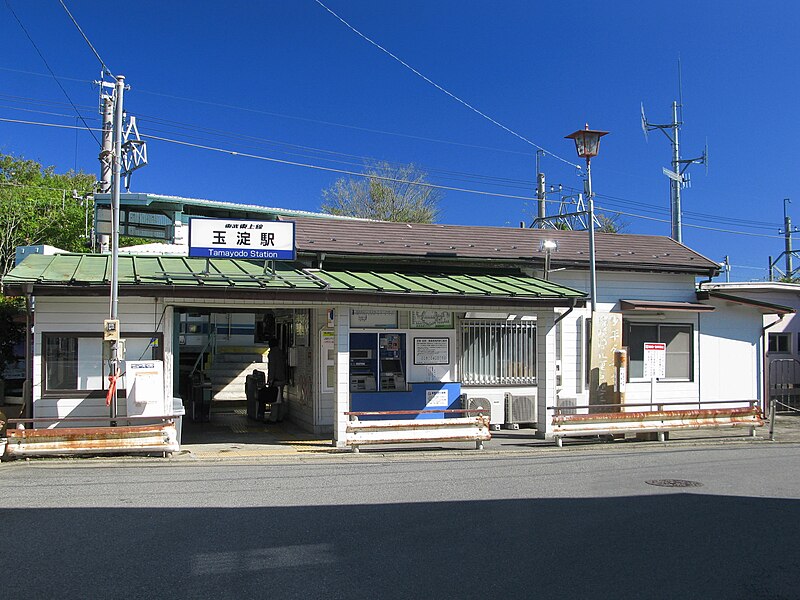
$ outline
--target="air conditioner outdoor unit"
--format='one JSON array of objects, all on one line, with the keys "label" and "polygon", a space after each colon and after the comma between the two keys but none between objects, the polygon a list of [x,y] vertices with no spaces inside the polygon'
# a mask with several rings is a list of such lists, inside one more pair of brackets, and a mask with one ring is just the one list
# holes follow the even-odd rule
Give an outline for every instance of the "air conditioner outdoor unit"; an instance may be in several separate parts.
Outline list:
[{"label": "air conditioner outdoor unit", "polygon": [[[577,406],[577,398],[558,398],[556,404],[556,405],[562,409],[557,413],[561,415],[573,414],[577,414],[577,408],[573,408]],[[565,408],[567,407],[573,407],[571,408]]]},{"label": "air conditioner outdoor unit", "polygon": [[536,422],[536,395],[514,395],[506,392],[505,397],[505,424],[507,428],[514,429],[518,429],[520,424],[525,424],[535,426]]},{"label": "air conditioner outdoor unit", "polygon": [[[465,395],[462,395],[462,409],[483,409],[485,415],[489,416],[490,420],[490,429],[495,430],[499,429],[499,418],[496,422],[496,415],[493,415],[493,408],[492,403],[489,399],[480,397],[474,397],[470,398]],[[471,416],[478,413],[471,413],[470,416]]]}]

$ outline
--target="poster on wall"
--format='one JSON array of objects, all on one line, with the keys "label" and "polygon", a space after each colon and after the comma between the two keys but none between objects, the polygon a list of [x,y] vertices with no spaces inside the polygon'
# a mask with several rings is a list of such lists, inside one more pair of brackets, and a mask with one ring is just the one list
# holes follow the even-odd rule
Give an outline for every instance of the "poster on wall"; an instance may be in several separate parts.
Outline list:
[{"label": "poster on wall", "polygon": [[415,338],[413,346],[414,354],[414,365],[449,365],[450,361],[449,342],[449,338],[443,337],[431,338],[428,337],[424,338]]},{"label": "poster on wall", "polygon": [[321,368],[320,389],[320,393],[331,393],[335,391],[336,377],[336,337],[334,331],[330,330],[322,330],[320,333],[320,358]]},{"label": "poster on wall", "polygon": [[440,310],[410,310],[410,329],[451,329],[454,327],[453,322],[453,312]]},{"label": "poster on wall", "polygon": [[351,309],[350,326],[356,328],[397,328],[398,324],[398,313],[396,310],[374,309]]},{"label": "poster on wall", "polygon": [[298,310],[294,312],[293,326],[294,324],[294,346],[308,346],[309,326],[309,312],[306,310]]}]

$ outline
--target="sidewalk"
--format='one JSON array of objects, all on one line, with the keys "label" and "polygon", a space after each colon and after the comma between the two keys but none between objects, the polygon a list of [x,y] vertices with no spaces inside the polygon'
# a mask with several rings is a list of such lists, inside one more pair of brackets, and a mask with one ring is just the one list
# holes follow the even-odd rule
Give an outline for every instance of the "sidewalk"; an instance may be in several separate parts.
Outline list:
[{"label": "sidewalk", "polygon": [[769,441],[769,426],[757,428],[755,437],[750,436],[747,429],[711,429],[678,431],[671,434],[665,443],[640,441],[633,439],[607,441],[596,438],[565,438],[563,448],[557,448],[553,441],[536,439],[534,429],[502,430],[492,432],[492,439],[484,443],[484,450],[476,450],[472,442],[430,443],[414,443],[368,446],[362,447],[360,454],[354,454],[348,449],[337,449],[329,437],[319,437],[299,431],[290,424],[260,424],[248,426],[246,431],[225,428],[224,423],[203,424],[204,432],[191,431],[191,427],[198,428],[198,424],[191,425],[189,431],[185,430],[181,452],[173,456],[172,460],[214,460],[280,457],[287,458],[338,456],[396,455],[400,454],[445,456],[455,454],[528,453],[547,450],[563,452],[573,448],[585,449],[619,447],[662,447],[695,445],[743,443],[800,443],[800,415],[779,415],[776,420],[775,442]]}]

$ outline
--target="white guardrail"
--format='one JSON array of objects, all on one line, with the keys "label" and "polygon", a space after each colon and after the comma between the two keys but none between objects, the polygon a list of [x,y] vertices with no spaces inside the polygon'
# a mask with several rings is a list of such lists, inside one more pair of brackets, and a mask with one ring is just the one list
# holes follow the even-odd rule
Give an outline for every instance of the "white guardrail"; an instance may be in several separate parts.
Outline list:
[{"label": "white guardrail", "polygon": [[[659,441],[665,441],[665,434],[670,431],[677,430],[712,428],[749,428],[750,436],[755,436],[755,428],[763,426],[765,421],[757,401],[740,401],[745,407],[732,408],[728,406],[719,408],[685,409],[663,410],[668,404],[686,406],[687,402],[660,403],[657,410],[629,411],[630,408],[650,406],[650,404],[602,405],[590,405],[566,407],[551,407],[555,412],[552,421],[552,430],[557,446],[562,446],[563,437],[573,437],[635,433],[657,433]],[[574,410],[586,409],[593,411],[586,414],[561,414],[563,410]],[[737,402],[725,401],[705,402],[702,404],[731,404]]]},{"label": "white guardrail", "polygon": [[[346,412],[350,418],[346,430],[346,445],[357,453],[362,445],[429,442],[474,441],[478,450],[483,449],[483,442],[491,439],[488,415],[480,414],[470,416],[470,413],[478,413],[487,412],[482,409],[466,410],[449,409],[445,410]],[[432,413],[438,414],[447,413],[460,413],[466,416],[445,418],[401,419],[385,419],[389,416],[415,416]],[[381,419],[363,420],[358,417],[385,417]]]},{"label": "white guardrail", "polygon": [[[12,458],[38,456],[58,456],[141,453],[166,455],[180,450],[176,425],[173,417],[119,417],[117,421],[126,425],[112,426],[69,426],[71,422],[111,421],[107,418],[40,419],[17,419],[9,420],[9,426],[6,431],[7,441],[3,458]],[[41,422],[64,424],[64,427],[34,427]],[[143,424],[129,424],[138,422]]]}]

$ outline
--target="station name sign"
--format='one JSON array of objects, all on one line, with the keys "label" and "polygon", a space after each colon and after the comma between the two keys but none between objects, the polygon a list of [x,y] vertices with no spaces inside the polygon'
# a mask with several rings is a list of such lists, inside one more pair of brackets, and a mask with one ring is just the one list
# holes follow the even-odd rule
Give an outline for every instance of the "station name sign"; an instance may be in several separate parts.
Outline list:
[{"label": "station name sign", "polygon": [[295,226],[294,222],[274,221],[259,221],[240,219],[211,219],[191,218],[189,222],[189,257],[270,260],[292,260],[296,259],[295,238]]}]

